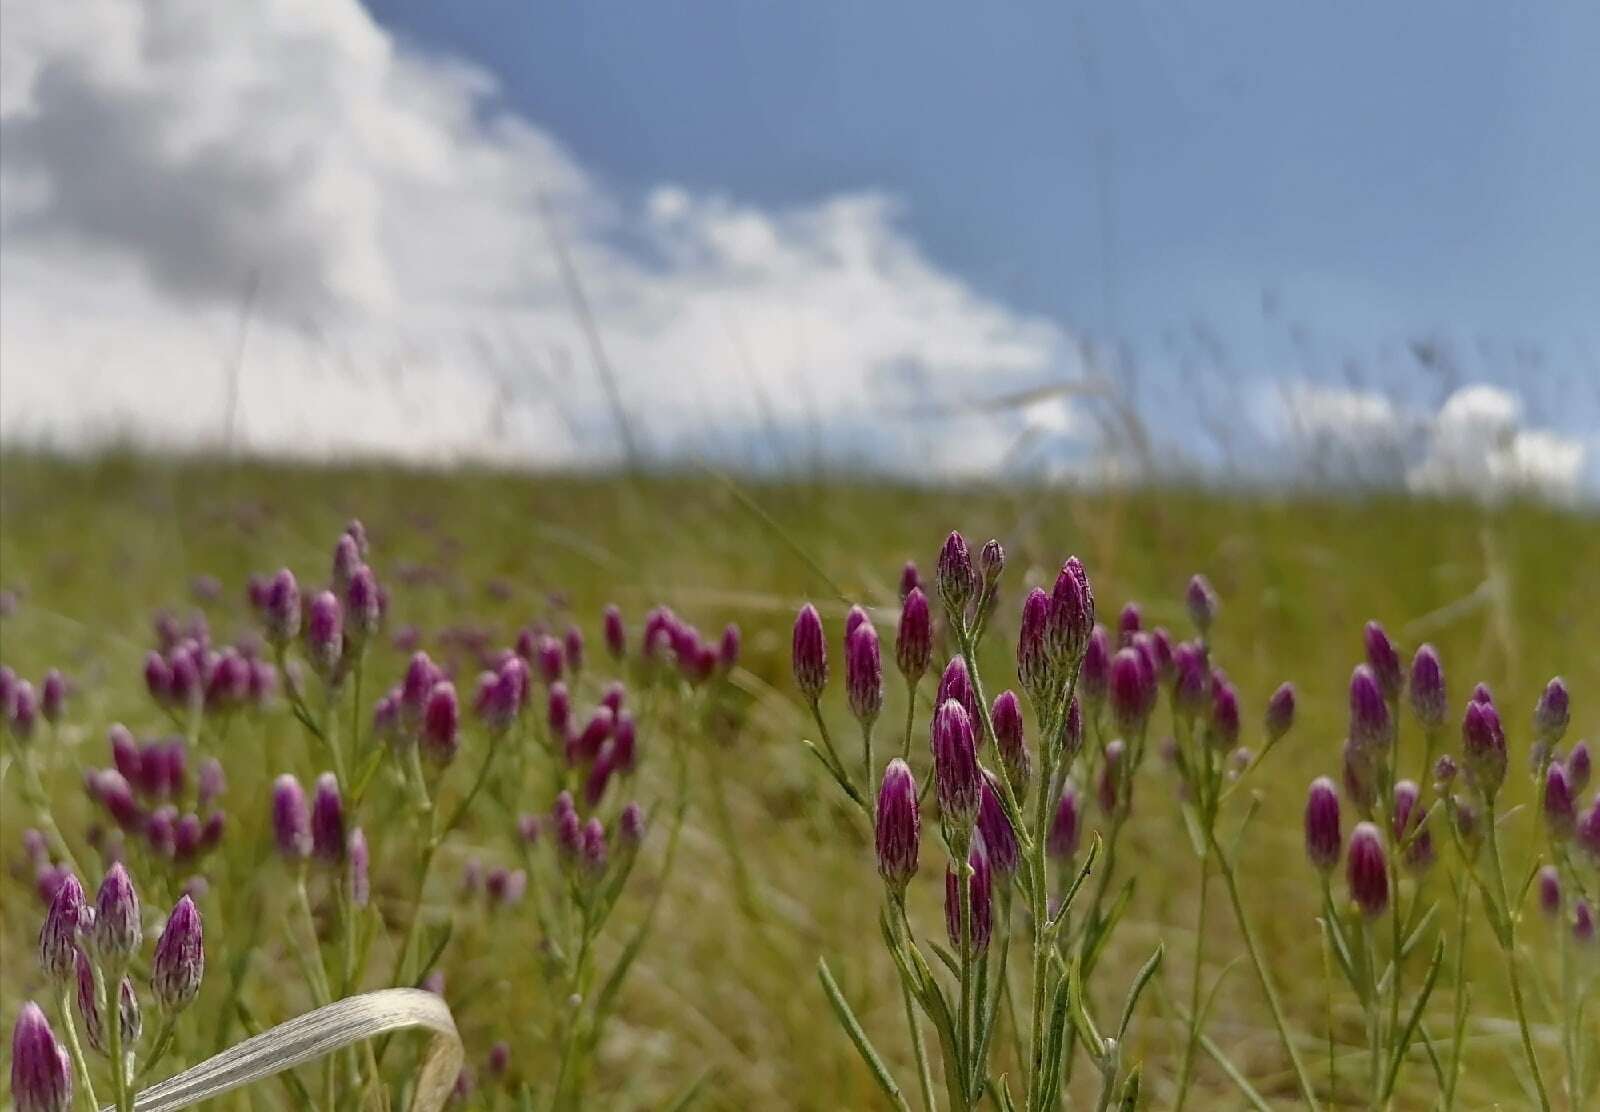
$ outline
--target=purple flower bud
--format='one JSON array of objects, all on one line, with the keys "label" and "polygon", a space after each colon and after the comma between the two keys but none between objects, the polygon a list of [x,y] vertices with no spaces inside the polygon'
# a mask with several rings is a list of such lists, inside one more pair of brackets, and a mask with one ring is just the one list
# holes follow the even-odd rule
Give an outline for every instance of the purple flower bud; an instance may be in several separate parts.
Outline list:
[{"label": "purple flower bud", "polygon": [[17,1112],[71,1112],[73,1101],[72,1067],[67,1051],[58,1043],[43,1011],[31,1000],[24,1004],[14,1027],[11,1049],[11,1093]]},{"label": "purple flower bud", "polygon": [[131,732],[123,724],[118,723],[109,728],[108,737],[113,765],[122,776],[131,782],[140,780],[140,753],[136,742]]},{"label": "purple flower bud", "polygon": [[1364,644],[1367,660],[1386,700],[1392,702],[1398,699],[1404,684],[1404,675],[1400,658],[1382,625],[1376,621],[1369,621],[1364,628]]},{"label": "purple flower bud", "polygon": [[10,704],[8,726],[19,744],[27,744],[33,737],[38,716],[38,703],[32,684],[25,680],[19,680],[15,683]]},{"label": "purple flower bud", "polygon": [[538,815],[523,813],[517,817],[516,826],[518,838],[525,844],[529,846],[536,845],[540,837],[541,821]]},{"label": "purple flower bud", "polygon": [[1574,796],[1580,795],[1588,786],[1591,776],[1591,761],[1590,748],[1587,741],[1579,740],[1573,747],[1566,759],[1566,770],[1569,783]]},{"label": "purple flower bud", "polygon": [[1574,940],[1581,946],[1588,946],[1594,942],[1596,931],[1594,910],[1586,898],[1579,898],[1575,904],[1574,911],[1573,934]]},{"label": "purple flower bud", "polygon": [[989,861],[995,871],[1006,877],[1012,876],[1017,870],[1021,857],[1015,833],[1006,815],[992,773],[984,772],[977,822],[977,828]]},{"label": "purple flower bud", "polygon": [[912,591],[921,588],[920,574],[915,561],[907,561],[902,569],[899,584],[899,597],[903,603]]},{"label": "purple flower bud", "polygon": [[1377,772],[1375,756],[1371,750],[1357,745],[1354,739],[1346,739],[1343,749],[1343,784],[1347,796],[1358,811],[1369,816],[1376,801],[1377,787]]},{"label": "purple flower bud", "polygon": [[314,671],[326,682],[336,675],[343,653],[344,641],[342,608],[336,596],[330,591],[323,591],[314,596],[309,606],[306,627],[306,652]]},{"label": "purple flower bud", "polygon": [[1211,743],[1220,750],[1227,750],[1235,747],[1240,731],[1240,711],[1237,693],[1231,684],[1224,682],[1213,687],[1208,736]]},{"label": "purple flower bud", "polygon": [[637,758],[636,747],[636,727],[632,716],[625,712],[615,715],[611,744],[613,751],[614,766],[618,772],[627,774],[635,771]]},{"label": "purple flower bud", "polygon": [[313,845],[310,816],[304,791],[297,779],[292,774],[284,773],[275,779],[272,796],[272,816],[274,836],[279,853],[289,862],[297,863],[306,859],[311,852]]},{"label": "purple flower bud", "polygon": [[574,860],[582,850],[582,825],[568,794],[564,792],[558,798],[554,811],[555,827],[555,840],[559,856],[565,861]]},{"label": "purple flower bud", "polygon": [[1100,708],[1104,705],[1110,681],[1111,653],[1109,639],[1103,627],[1096,625],[1089,636],[1083,654],[1077,689],[1091,715],[1098,716]]},{"label": "purple flower bud", "polygon": [[0,715],[9,718],[18,677],[14,670],[8,666],[0,666]]},{"label": "purple flower bud", "polygon": [[585,872],[594,878],[605,872],[607,861],[607,848],[603,826],[598,818],[592,817],[581,827],[580,862]]},{"label": "purple flower bud", "polygon": [[1142,627],[1142,613],[1138,603],[1129,601],[1119,614],[1118,629],[1119,636],[1118,641],[1119,647],[1126,647],[1131,643],[1133,635],[1141,631]]},{"label": "purple flower bud", "polygon": [[[79,949],[77,956],[77,1004],[84,1023],[86,1039],[92,1049],[103,1055],[108,1053],[107,1045],[93,969],[87,956]],[[123,1047],[130,1048],[135,1044],[142,1029],[142,1016],[131,980],[123,976],[118,989],[118,1016]]]},{"label": "purple flower bud", "polygon": [[1005,567],[1005,556],[1003,548],[997,539],[989,539],[981,549],[979,559],[979,570],[984,591],[992,594]]},{"label": "purple flower bud", "polygon": [[624,808],[619,817],[618,824],[619,835],[623,845],[630,848],[635,848],[642,843],[645,835],[645,815],[637,802],[630,802]]},{"label": "purple flower bud", "polygon": [[175,857],[177,848],[176,829],[178,818],[176,809],[169,804],[155,810],[147,819],[145,831],[147,841],[152,851],[157,857],[171,859]]},{"label": "purple flower bud", "polygon": [[568,626],[563,636],[562,645],[567,669],[575,675],[582,671],[584,660],[585,639],[581,629],[576,624]]},{"label": "purple flower bud", "polygon": [[1433,770],[1436,791],[1443,794],[1454,780],[1458,771],[1458,767],[1454,757],[1449,754],[1441,754],[1436,761]]},{"label": "purple flower bud", "polygon": [[1564,842],[1574,834],[1576,823],[1576,813],[1574,793],[1569,782],[1565,766],[1559,762],[1553,762],[1547,767],[1542,799],[1542,811],[1547,831],[1553,841]]},{"label": "purple flower bud", "polygon": [[587,806],[592,809],[599,804],[615,770],[615,757],[613,745],[609,742],[604,742],[595,757],[584,786],[584,795]]},{"label": "purple flower bud", "polygon": [[331,772],[325,772],[317,778],[314,789],[310,825],[312,840],[312,853],[318,860],[331,864],[342,862],[346,845],[346,839],[342,799],[336,776]]},{"label": "purple flower bud", "polygon": [[1538,896],[1541,910],[1547,917],[1554,919],[1560,914],[1562,903],[1562,892],[1558,869],[1552,865],[1546,865],[1539,870],[1537,878]]},{"label": "purple flower bud", "polygon": [[350,635],[358,641],[362,641],[378,633],[382,620],[382,608],[380,598],[380,589],[375,575],[367,565],[362,564],[353,571],[344,592],[344,597],[348,618],[347,627]]},{"label": "purple flower bud", "polygon": [[1378,829],[1371,822],[1361,822],[1352,831],[1348,852],[1347,879],[1350,896],[1368,919],[1381,915],[1387,907],[1389,896],[1386,852]]},{"label": "purple flower bud", "polygon": [[93,939],[97,954],[116,968],[121,968],[137,953],[142,939],[142,927],[138,897],[123,864],[117,863],[111,866],[103,880],[97,895]]},{"label": "purple flower bud", "polygon": [[520,690],[518,675],[514,672],[501,672],[485,671],[479,676],[473,702],[474,713],[491,733],[504,733],[516,719]]},{"label": "purple flower bud", "polygon": [[1296,708],[1296,689],[1292,683],[1286,682],[1279,686],[1269,700],[1265,716],[1265,731],[1269,746],[1277,742],[1291,729],[1294,721]]},{"label": "purple flower bud", "polygon": [[89,786],[92,795],[123,829],[133,829],[142,823],[143,815],[133,795],[132,789],[124,777],[114,770],[102,770],[91,775]]},{"label": "purple flower bud", "polygon": [[60,720],[64,712],[68,691],[66,679],[59,670],[52,668],[46,674],[42,681],[40,691],[40,712],[47,722],[54,724]]},{"label": "purple flower bud", "polygon": [[284,567],[275,574],[267,588],[262,613],[262,618],[268,640],[276,646],[285,645],[296,636],[300,628],[302,608],[300,591],[293,573]]},{"label": "purple flower bud", "polygon": [[1493,698],[1489,687],[1484,682],[1479,682],[1475,686],[1471,695],[1471,701],[1476,703],[1493,705]]},{"label": "purple flower bud", "polygon": [[1103,813],[1111,817],[1125,811],[1130,801],[1132,782],[1125,783],[1126,778],[1123,771],[1126,744],[1119,738],[1107,743],[1097,783],[1097,801]]},{"label": "purple flower bud", "polygon": [[1191,723],[1207,705],[1210,682],[1210,675],[1203,649],[1197,644],[1186,642],[1176,646],[1173,652],[1173,683],[1171,696],[1174,709],[1179,716]]},{"label": "purple flower bud", "polygon": [[967,609],[977,594],[979,582],[965,539],[958,531],[951,531],[939,554],[936,566],[936,583],[942,601],[953,622],[962,622]]},{"label": "purple flower bud", "polygon": [[1462,727],[1463,759],[1469,781],[1491,802],[1504,781],[1507,764],[1506,743],[1499,716],[1492,703],[1472,701],[1467,705]]},{"label": "purple flower bud", "polygon": [[972,683],[963,657],[957,656],[951,659],[942,674],[935,700],[936,708],[952,698],[960,703],[966,712],[973,728],[976,747],[981,748],[986,740],[979,711],[975,688]]},{"label": "purple flower bud", "polygon": [[1070,556],[1058,574],[1051,596],[1047,638],[1054,664],[1062,671],[1068,671],[1083,655],[1095,627],[1094,620],[1095,608],[1093,592],[1084,567],[1076,556]]},{"label": "purple flower bud", "polygon": [[614,717],[608,708],[602,706],[596,708],[579,736],[576,747],[576,754],[583,761],[594,761],[599,754],[602,745],[611,737],[614,726]]},{"label": "purple flower bud", "polygon": [[202,704],[206,686],[204,674],[204,651],[192,643],[184,642],[173,650],[168,661],[170,667],[169,696],[170,704],[180,709],[193,710]]},{"label": "purple flower bud", "polygon": [[190,860],[200,852],[204,831],[199,815],[191,812],[185,814],[177,820],[173,832],[173,853],[180,862]]},{"label": "purple flower bud", "polygon": [[1042,710],[1052,699],[1055,673],[1049,642],[1050,600],[1042,588],[1035,587],[1030,591],[1023,604],[1017,654],[1017,674],[1022,687],[1035,707]]},{"label": "purple flower bud", "polygon": [[492,1077],[498,1079],[504,1077],[508,1071],[511,1053],[509,1044],[504,1041],[498,1041],[492,1045],[488,1053],[486,1063],[486,1072]]},{"label": "purple flower bud", "polygon": [[852,713],[864,726],[870,727],[881,711],[883,699],[882,672],[878,636],[871,622],[863,622],[847,639],[845,654],[847,699]]},{"label": "purple flower bud", "polygon": [[1026,743],[1024,725],[1020,703],[1014,692],[1007,690],[997,696],[991,709],[991,722],[995,730],[998,751],[1008,779],[1018,800],[1026,796],[1031,770],[1031,758]]},{"label": "purple flower bud", "polygon": [[219,655],[206,685],[205,704],[210,709],[222,711],[232,710],[244,704],[249,695],[251,668],[249,662],[231,648]]},{"label": "purple flower bud", "polygon": [[950,831],[958,836],[970,830],[977,814],[981,796],[980,777],[972,719],[960,702],[952,698],[941,703],[934,715],[931,738],[936,789],[942,820]]},{"label": "purple flower bud", "polygon": [[1441,729],[1445,723],[1447,712],[1446,686],[1440,659],[1432,644],[1424,644],[1417,649],[1412,663],[1410,679],[1410,697],[1412,709],[1425,732],[1432,734]]},{"label": "purple flower bud", "polygon": [[1560,741],[1565,734],[1570,721],[1570,710],[1568,690],[1563,679],[1558,676],[1550,680],[1543,691],[1535,709],[1534,726],[1536,737],[1547,746],[1552,746]]},{"label": "purple flower bud", "polygon": [[553,738],[559,740],[565,738],[571,723],[571,702],[566,686],[558,681],[550,686],[547,699],[547,722]]},{"label": "purple flower bud", "polygon": [[80,882],[69,872],[64,872],[60,877],[39,937],[39,960],[46,977],[58,986],[69,983],[74,971],[79,926],[88,927],[84,894]]},{"label": "purple flower bud", "polygon": [[401,684],[399,702],[402,722],[408,730],[417,728],[421,721],[425,705],[434,685],[444,678],[426,652],[418,651],[411,656]]},{"label": "purple flower bud", "polygon": [[488,872],[486,880],[486,893],[492,904],[502,908],[513,907],[520,903],[525,893],[527,884],[527,874],[523,869],[509,870],[503,867],[495,867]]},{"label": "purple flower bud", "polygon": [[858,628],[865,624],[870,624],[870,617],[865,608],[858,604],[853,604],[847,613],[844,629],[844,638],[846,647]]},{"label": "purple flower bud", "polygon": [[454,759],[459,747],[459,706],[454,685],[447,681],[439,681],[431,690],[424,706],[422,723],[419,739],[423,754],[438,765],[445,765]]},{"label": "purple flower bud", "polygon": [[39,830],[32,828],[25,828],[21,837],[24,852],[30,863],[36,866],[49,864],[50,851],[45,837]]},{"label": "purple flower bud", "polygon": [[828,674],[825,638],[820,618],[814,606],[808,603],[799,611],[794,624],[792,662],[796,686],[804,697],[812,702],[817,701],[826,685]]},{"label": "purple flower bud", "polygon": [[[974,845],[968,857],[971,874],[968,880],[970,939],[970,953],[975,956],[985,953],[992,934],[992,888],[989,861],[981,849]],[[945,906],[947,931],[952,947],[964,951],[961,927],[960,902],[960,879],[953,868],[947,868]]]},{"label": "purple flower bud", "polygon": [[565,653],[561,643],[552,636],[544,635],[537,639],[532,663],[540,678],[547,685],[552,684],[561,678],[565,664]]},{"label": "purple flower bud", "polygon": [[1130,647],[1118,651],[1111,662],[1109,677],[1110,702],[1114,726],[1119,734],[1127,738],[1137,738],[1142,732],[1147,721],[1149,704],[1146,682],[1147,670],[1138,652]]},{"label": "purple flower bud", "polygon": [[1407,869],[1414,874],[1419,874],[1431,866],[1436,859],[1427,815],[1420,806],[1420,788],[1413,780],[1401,780],[1394,785],[1393,794],[1392,828],[1397,845],[1404,842],[1403,861]]},{"label": "purple flower bud", "polygon": [[1319,776],[1310,786],[1304,819],[1306,853],[1313,867],[1326,876],[1337,865],[1341,849],[1340,808],[1337,792],[1331,779]]},{"label": "purple flower bud", "polygon": [[1362,664],[1354,669],[1350,683],[1349,696],[1350,718],[1349,737],[1358,747],[1380,751],[1388,749],[1392,734],[1392,722],[1380,682],[1370,665]]},{"label": "purple flower bud", "polygon": [[742,648],[742,636],[739,626],[734,623],[730,623],[725,626],[719,641],[717,653],[718,669],[725,674],[736,667],[740,659]]},{"label": "purple flower bud", "polygon": [[180,1011],[191,1003],[198,993],[204,974],[205,957],[202,918],[188,894],[179,899],[170,915],[155,948],[151,978],[152,989],[161,1008],[169,1014]]},{"label": "purple flower bud", "polygon": [[1191,620],[1203,638],[1208,634],[1218,608],[1218,599],[1208,580],[1202,575],[1196,574],[1191,577],[1186,592],[1186,604]]},{"label": "purple flower bud", "polygon": [[146,655],[143,673],[147,689],[153,700],[159,705],[166,706],[172,702],[172,671],[166,659],[157,651],[152,650]]},{"label": "purple flower bud", "polygon": [[911,769],[902,759],[894,758],[885,769],[878,797],[876,815],[876,847],[879,873],[892,891],[901,892],[917,871],[920,835],[920,816],[917,787]]},{"label": "purple flower bud", "polygon": [[342,533],[336,542],[331,563],[331,580],[334,591],[340,594],[344,593],[362,562],[360,546],[356,538],[347,533]]},{"label": "purple flower bud", "polygon": [[1081,751],[1083,743],[1083,719],[1080,701],[1075,694],[1068,703],[1063,740],[1063,759],[1068,767]]},{"label": "purple flower bud", "polygon": [[606,605],[602,615],[603,637],[607,650],[612,657],[619,660],[626,654],[626,630],[620,609],[615,604]]},{"label": "purple flower bud", "polygon": [[1481,833],[1479,813],[1474,803],[1466,797],[1458,795],[1449,800],[1452,816],[1458,836],[1462,843],[1469,860],[1475,858],[1480,843]]},{"label": "purple flower bud", "polygon": [[899,670],[909,683],[916,684],[930,667],[932,652],[932,634],[930,610],[926,596],[919,587],[913,586],[904,599],[896,639],[896,660]]},{"label": "purple flower bud", "polygon": [[1047,851],[1053,857],[1064,860],[1072,858],[1078,850],[1081,833],[1081,808],[1079,794],[1075,785],[1068,780],[1054,810],[1046,844]]}]

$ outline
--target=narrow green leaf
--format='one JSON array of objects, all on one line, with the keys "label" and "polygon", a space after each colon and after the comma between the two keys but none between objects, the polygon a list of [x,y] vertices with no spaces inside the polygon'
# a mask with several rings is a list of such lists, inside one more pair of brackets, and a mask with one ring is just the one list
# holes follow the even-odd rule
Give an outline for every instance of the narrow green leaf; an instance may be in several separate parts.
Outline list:
[{"label": "narrow green leaf", "polygon": [[1051,1002],[1047,1031],[1042,1090],[1044,1108],[1059,1108],[1059,1096],[1062,1082],[1066,1033],[1069,1022],[1069,978],[1061,977],[1057,982]]},{"label": "narrow green leaf", "polygon": [[1202,859],[1206,856],[1207,850],[1204,834],[1199,824],[1199,820],[1192,803],[1184,802],[1180,808],[1186,832],[1190,840],[1191,847],[1197,859]]},{"label": "narrow green leaf", "polygon": [[668,1112],[686,1112],[698,1099],[702,1092],[714,1077],[715,1070],[708,1069],[703,1072],[692,1082],[682,1092],[668,1107]]},{"label": "narrow green leaf", "polygon": [[1095,924],[1084,960],[1084,968],[1085,976],[1093,972],[1099,957],[1134,895],[1135,879],[1130,877],[1125,883],[1099,923]]},{"label": "narrow green leaf", "polygon": [[1439,905],[1436,900],[1422,916],[1420,920],[1407,936],[1402,943],[1401,952],[1402,960],[1410,956],[1423,939],[1438,913]]},{"label": "narrow green leaf", "polygon": [[1432,958],[1423,983],[1392,1055],[1383,1091],[1385,1098],[1392,1093],[1401,1065],[1438,978],[1443,962],[1445,950],[1444,941],[1441,936],[1436,942]]},{"label": "narrow green leaf", "polygon": [[886,1095],[901,1109],[908,1108],[897,1084],[861,1026],[834,979],[824,957],[818,960],[818,976],[836,1016]]},{"label": "narrow green leaf", "polygon": [[1139,998],[1159,968],[1164,954],[1164,944],[1159,944],[1150,957],[1139,970],[1131,986],[1121,1014],[1117,1030],[1117,1038],[1120,1043],[1124,1039]]},{"label": "narrow green leaf", "polygon": [[1055,918],[1051,923],[1052,929],[1063,921],[1081,887],[1089,877],[1102,847],[1102,838],[1097,830],[1086,853],[1084,861],[1074,879],[1063,896]]},{"label": "narrow green leaf", "polygon": [[1129,1073],[1122,1088],[1118,1103],[1119,1112],[1134,1112],[1138,1107],[1141,1087],[1140,1078],[1141,1070],[1137,1063]]},{"label": "narrow green leaf", "polygon": [[1105,1057],[1106,1048],[1086,1008],[1083,986],[1082,952],[1074,956],[1069,973],[1069,1008],[1074,1027],[1094,1060],[1098,1063]]},{"label": "narrow green leaf", "polygon": [[929,941],[929,946],[944,965],[954,976],[960,978],[960,965],[958,959],[943,945],[937,942]]},{"label": "narrow green leaf", "polygon": [[1233,836],[1228,849],[1228,855],[1230,859],[1236,859],[1239,847],[1250,823],[1260,809],[1261,803],[1261,797],[1259,792],[1252,792],[1248,808]]}]

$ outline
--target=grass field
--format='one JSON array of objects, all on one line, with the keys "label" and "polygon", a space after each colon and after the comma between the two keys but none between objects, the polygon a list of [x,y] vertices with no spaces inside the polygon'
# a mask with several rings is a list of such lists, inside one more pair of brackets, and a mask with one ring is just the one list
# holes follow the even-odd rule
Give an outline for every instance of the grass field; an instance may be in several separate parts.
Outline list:
[{"label": "grass field", "polygon": [[[1326,1080],[1327,1009],[1315,876],[1304,860],[1300,816],[1310,778],[1338,774],[1347,684],[1367,618],[1383,620],[1406,656],[1424,639],[1438,645],[1450,683],[1453,716],[1474,680],[1491,684],[1512,733],[1511,801],[1528,803],[1527,719],[1546,678],[1562,673],[1574,692],[1573,737],[1595,736],[1600,674],[1600,518],[1523,503],[1494,508],[1400,497],[1248,496],[1189,490],[1102,492],[981,486],[935,490],[842,480],[737,487],[713,475],[642,479],[276,466],[114,456],[88,463],[7,455],[0,476],[0,585],[18,597],[0,629],[0,660],[30,678],[58,665],[75,683],[46,784],[70,840],[88,821],[80,770],[105,761],[105,728],[120,719],[141,733],[168,728],[144,693],[139,673],[156,609],[188,610],[195,576],[216,576],[224,593],[204,608],[219,639],[249,628],[245,577],[284,565],[320,574],[333,539],[350,516],[367,523],[374,566],[392,593],[389,629],[414,623],[431,650],[448,627],[482,626],[502,645],[532,619],[579,621],[598,652],[600,607],[617,602],[635,634],[647,608],[663,602],[707,632],[734,620],[745,630],[742,664],[713,730],[668,713],[640,735],[646,758],[675,729],[689,736],[690,811],[658,921],[600,1046],[590,1107],[661,1108],[704,1075],[700,1108],[875,1108],[879,1091],[829,1011],[814,971],[821,954],[907,1091],[914,1071],[895,974],[878,941],[879,886],[868,832],[799,743],[812,729],[789,676],[789,629],[797,606],[815,600],[835,644],[848,602],[863,602],[892,642],[900,566],[914,558],[928,575],[947,531],[1002,539],[1009,554],[997,629],[984,650],[991,687],[1012,684],[1017,608],[1028,584],[1049,585],[1063,557],[1078,553],[1092,576],[1103,621],[1138,599],[1148,622],[1187,632],[1181,591],[1192,571],[1207,572],[1223,600],[1215,645],[1244,698],[1247,738],[1270,691],[1287,678],[1300,688],[1299,724],[1254,779],[1262,807],[1240,849],[1245,901],[1317,1078]],[[241,999],[264,1026],[308,1007],[283,929],[286,903],[266,834],[267,784],[285,769],[309,783],[322,765],[283,706],[227,740],[230,830],[205,906],[213,954],[236,952],[245,931],[261,935],[241,975]],[[1155,758],[1143,770],[1118,868],[1137,880],[1132,904],[1095,976],[1098,1007],[1113,1012],[1131,975],[1160,937],[1168,944],[1158,992],[1147,994],[1130,1035],[1151,1107],[1170,1107],[1184,1031],[1167,1006],[1186,995],[1197,879],[1167,775]],[[504,1038],[523,1078],[553,1068],[547,1019],[559,1005],[543,989],[530,925],[519,910],[490,915],[455,894],[467,858],[513,863],[510,820],[471,822],[444,845],[423,905],[428,919],[456,923],[439,963],[473,1063]],[[1500,958],[1479,924],[1471,953],[1474,1009],[1460,1107],[1525,1107],[1527,1099]],[[32,950],[42,914],[19,844],[32,819],[8,774],[0,819],[0,1015],[8,1031],[21,999],[41,993]],[[1208,1030],[1213,1039],[1273,1104],[1292,1105],[1296,1091],[1251,971],[1242,963],[1227,971]],[[227,962],[214,958],[179,1051],[188,1062],[243,1034],[241,1016],[221,1014]],[[1531,913],[1523,938],[1540,974],[1529,1005],[1549,1077],[1561,1072],[1551,1008],[1558,968],[1545,926]],[[413,863],[386,857],[382,822],[372,821],[375,903],[386,915],[401,902]],[[1211,1060],[1202,1059],[1192,1108],[1242,1108],[1237,1090]],[[911,891],[912,915],[933,931],[941,920],[939,868],[926,862]],[[654,829],[617,920],[641,915],[663,847]],[[1211,916],[1207,975],[1219,974],[1243,951],[1227,914]],[[1361,1041],[1361,1009],[1341,985],[1330,1004],[1341,1046]],[[1537,846],[1528,809],[1506,821],[1508,854],[1521,872]],[[1425,1064],[1407,1068],[1397,1107],[1431,1107],[1435,1084]],[[637,792],[647,801],[666,792],[665,766],[647,764]],[[905,690],[890,668],[884,722],[903,719]],[[383,644],[368,674],[398,676],[405,656]],[[1428,1021],[1447,1030],[1454,985],[1438,987]],[[1078,1069],[1073,1106],[1093,1103],[1091,1070]],[[286,1091],[267,1086],[249,1106],[272,1107]],[[824,703],[850,737],[842,696]],[[1449,905],[1442,868],[1426,882]]]}]

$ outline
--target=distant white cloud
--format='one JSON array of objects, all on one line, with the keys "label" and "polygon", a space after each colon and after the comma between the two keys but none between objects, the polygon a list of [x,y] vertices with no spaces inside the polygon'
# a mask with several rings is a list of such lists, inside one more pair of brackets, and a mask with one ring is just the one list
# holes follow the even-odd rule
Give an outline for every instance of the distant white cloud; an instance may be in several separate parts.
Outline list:
[{"label": "distant white cloud", "polygon": [[1407,475],[1413,488],[1459,492],[1525,490],[1567,496],[1575,492],[1583,478],[1586,447],[1581,441],[1546,430],[1524,427],[1522,400],[1508,391],[1488,385],[1473,385],[1459,389],[1448,398],[1432,422],[1432,434],[1426,455]]},{"label": "distant white cloud", "polygon": [[[239,441],[258,450],[298,453],[365,451],[431,458],[465,455],[532,462],[607,460],[617,452],[610,405],[593,369],[552,237],[567,251],[597,320],[631,421],[656,452],[736,452],[804,443],[815,426],[842,427],[875,463],[913,467],[928,458],[926,431],[874,419],[925,398],[1030,385],[1072,367],[1072,348],[1056,325],[989,300],[929,260],[901,227],[893,198],[869,191],[776,212],[663,184],[635,206],[586,170],[546,131],[500,106],[491,76],[458,60],[427,55],[394,39],[354,0],[89,0],[64,5],[0,0],[0,435],[74,442],[114,432],[164,444],[216,440],[228,406],[226,374],[249,316],[237,408]],[[1004,459],[1011,428],[991,420],[980,431],[946,437],[945,468],[988,470]],[[1071,427],[1071,412],[1048,417],[1054,427]]]}]

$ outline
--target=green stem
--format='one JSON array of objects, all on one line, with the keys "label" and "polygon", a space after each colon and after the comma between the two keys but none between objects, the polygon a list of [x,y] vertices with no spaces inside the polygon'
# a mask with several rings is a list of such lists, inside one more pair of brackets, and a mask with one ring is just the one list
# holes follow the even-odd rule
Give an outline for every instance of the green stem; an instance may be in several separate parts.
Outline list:
[{"label": "green stem", "polygon": [[1381,1107],[1382,1061],[1384,1056],[1381,1046],[1378,992],[1378,976],[1376,951],[1373,934],[1369,920],[1363,915],[1361,922],[1361,931],[1367,971],[1368,990],[1365,1003],[1370,1061],[1370,1093],[1374,1110]]},{"label": "green stem", "polygon": [[907,704],[904,733],[901,758],[909,763],[909,761],[916,707],[917,684],[908,677],[907,682]]},{"label": "green stem", "polygon": [[323,1005],[331,1002],[331,988],[317,935],[316,925],[305,882],[305,871],[303,865],[297,872],[295,883],[296,901],[305,926],[308,946],[308,967],[313,973],[311,988],[317,1005]]},{"label": "green stem", "polygon": [[917,1069],[919,1084],[924,1112],[938,1112],[933,1093],[933,1084],[930,1066],[919,1021],[909,987],[902,979],[901,987],[904,1007]]},{"label": "green stem", "polygon": [[56,851],[72,873],[87,885],[90,879],[83,871],[60,829],[54,819],[48,794],[45,790],[27,748],[17,746],[18,762],[22,770],[24,795],[35,812],[35,817],[55,845]]},{"label": "green stem", "polygon": [[958,892],[959,952],[960,973],[959,1002],[958,1063],[952,1064],[962,1080],[963,1097],[970,1091],[965,1080],[972,1056],[971,990],[972,986],[971,903],[970,864],[964,852],[957,863]]},{"label": "green stem", "polygon": [[1469,994],[1465,974],[1465,957],[1471,895],[1470,888],[1457,888],[1458,920],[1454,977],[1454,1006],[1451,1068],[1447,1081],[1443,1104],[1444,1112],[1452,1112],[1463,1059],[1464,1033]]},{"label": "green stem", "polygon": [[1503,872],[1496,828],[1496,812],[1492,799],[1485,807],[1485,823],[1488,848],[1493,869],[1505,933],[1501,941],[1507,964],[1511,991],[1525,1057],[1534,1081],[1541,1109],[1548,1112],[1551,1106],[1539,1062],[1532,1042],[1517,959],[1515,935],[1516,916],[1509,903]]},{"label": "green stem", "polygon": [[61,986],[58,997],[59,1012],[64,1029],[70,1055],[79,1075],[83,1090],[91,1106],[97,1110],[100,1106],[94,1088],[89,1067],[80,1042],[72,1012],[71,993],[70,982]]},{"label": "green stem", "polygon": [[103,1003],[101,1010],[102,1023],[106,1033],[114,1102],[117,1112],[133,1112],[133,1099],[128,1076],[128,1064],[122,1046],[120,991],[123,975],[120,963],[110,961],[104,969],[97,968],[98,987]]},{"label": "green stem", "polygon": [[1208,849],[1202,855],[1193,968],[1191,977],[1188,1034],[1180,1072],[1179,1087],[1174,1107],[1177,1112],[1183,1109],[1192,1078],[1192,1068],[1200,1034],[1201,1010],[1201,992],[1210,854]]}]

